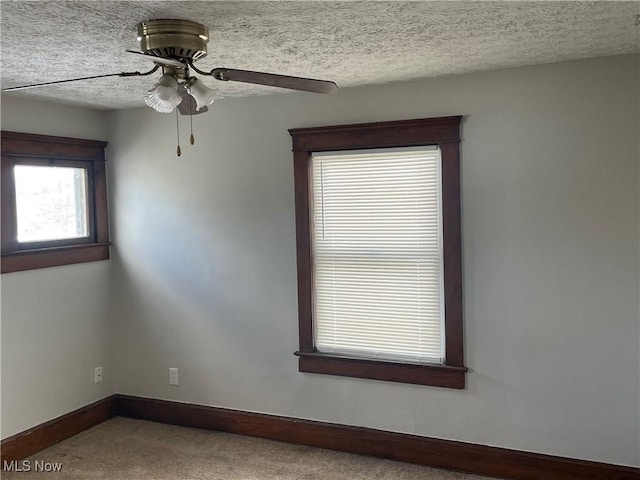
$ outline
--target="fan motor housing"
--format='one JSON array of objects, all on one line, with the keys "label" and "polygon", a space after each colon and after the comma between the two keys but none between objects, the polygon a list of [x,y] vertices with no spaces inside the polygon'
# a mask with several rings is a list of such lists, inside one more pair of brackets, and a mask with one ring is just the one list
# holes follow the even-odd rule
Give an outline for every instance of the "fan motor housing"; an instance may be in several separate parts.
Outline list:
[{"label": "fan motor housing", "polygon": [[137,28],[139,45],[141,50],[150,55],[167,58],[174,58],[195,61],[207,56],[207,45],[209,38],[208,28],[199,23],[186,20],[170,19],[156,19],[139,23]]}]

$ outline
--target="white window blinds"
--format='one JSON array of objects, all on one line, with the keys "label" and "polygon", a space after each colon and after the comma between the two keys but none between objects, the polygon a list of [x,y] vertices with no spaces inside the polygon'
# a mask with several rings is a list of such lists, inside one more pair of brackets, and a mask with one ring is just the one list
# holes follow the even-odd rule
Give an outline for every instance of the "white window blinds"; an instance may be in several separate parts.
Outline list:
[{"label": "white window blinds", "polygon": [[318,153],[312,156],[312,231],[314,266],[314,313],[315,345],[319,352],[354,355],[382,359],[441,363],[444,355],[442,264],[440,153],[436,147],[413,147],[402,149],[384,149]]}]

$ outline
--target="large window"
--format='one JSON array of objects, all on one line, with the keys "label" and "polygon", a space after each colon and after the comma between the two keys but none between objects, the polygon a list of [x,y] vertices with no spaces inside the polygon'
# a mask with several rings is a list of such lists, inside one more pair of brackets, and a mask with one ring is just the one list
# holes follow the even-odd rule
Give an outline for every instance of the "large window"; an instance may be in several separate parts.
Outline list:
[{"label": "large window", "polygon": [[464,389],[466,368],[463,359],[461,288],[459,168],[459,117],[442,118],[290,130],[293,140],[296,193],[299,313],[299,369],[303,372],[331,374]]},{"label": "large window", "polygon": [[25,134],[12,132],[2,132],[2,273],[105,259],[109,258],[109,238],[107,217],[104,142]]}]

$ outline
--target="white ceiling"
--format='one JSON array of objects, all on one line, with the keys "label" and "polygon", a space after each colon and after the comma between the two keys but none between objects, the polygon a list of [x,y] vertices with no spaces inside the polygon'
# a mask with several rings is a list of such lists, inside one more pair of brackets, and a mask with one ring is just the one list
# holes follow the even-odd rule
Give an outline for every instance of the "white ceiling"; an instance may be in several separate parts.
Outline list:
[{"label": "white ceiling", "polygon": [[[124,51],[137,48],[135,27],[139,21],[156,18],[181,18],[205,23],[210,29],[209,55],[196,64],[203,71],[219,66],[334,80],[341,88],[509,67],[562,61],[590,57],[640,52],[640,26],[635,25],[636,15],[640,13],[640,2],[577,1],[489,2],[452,1],[424,2],[384,1],[350,2],[286,1],[8,1],[0,2],[1,26],[1,83],[3,88],[75,77],[150,69],[152,63]],[[143,106],[143,95],[155,82],[158,73],[152,77],[98,79],[3,94],[35,98],[108,109]],[[271,94],[281,90],[266,87],[218,81],[208,77],[204,82],[217,90],[219,97]]]}]

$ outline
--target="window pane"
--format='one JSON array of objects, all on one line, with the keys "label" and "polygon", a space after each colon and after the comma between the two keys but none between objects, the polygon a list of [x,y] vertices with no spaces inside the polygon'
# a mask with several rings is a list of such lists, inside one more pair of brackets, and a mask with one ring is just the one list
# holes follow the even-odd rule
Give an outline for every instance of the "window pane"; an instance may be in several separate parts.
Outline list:
[{"label": "window pane", "polygon": [[444,351],[441,214],[440,151],[434,148],[414,147],[407,149],[394,149],[324,153],[314,154],[312,162],[315,319],[315,345],[319,352],[358,355],[373,358],[405,360],[424,363],[442,362]]},{"label": "window pane", "polygon": [[87,188],[86,168],[77,168],[44,166],[17,165],[14,168],[16,196],[17,234],[18,243],[28,242],[82,238],[88,236]]}]

